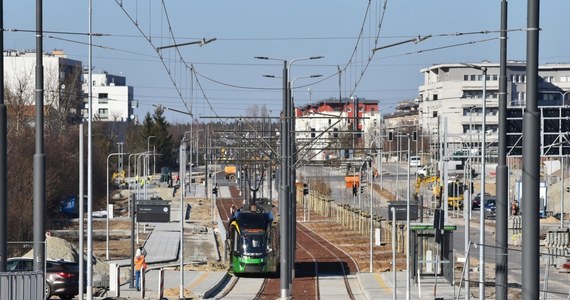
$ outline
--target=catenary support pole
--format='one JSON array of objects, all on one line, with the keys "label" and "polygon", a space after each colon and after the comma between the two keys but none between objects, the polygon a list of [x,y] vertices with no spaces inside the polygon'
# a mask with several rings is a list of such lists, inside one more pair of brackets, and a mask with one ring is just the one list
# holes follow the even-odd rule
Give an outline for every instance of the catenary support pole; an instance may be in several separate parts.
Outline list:
[{"label": "catenary support pole", "polygon": [[93,69],[92,64],[93,32],[92,27],[93,19],[92,0],[89,0],[89,18],[88,16],[89,30],[88,73],[88,134],[87,141],[88,145],[87,162],[87,219],[87,268],[86,272],[87,276],[86,280],[87,286],[87,299],[89,300],[93,299],[93,293],[91,292],[93,289],[93,262],[92,258],[93,254],[93,220],[92,216],[93,206],[93,165],[92,161],[93,153],[92,141],[93,105],[93,82],[92,77]]},{"label": "catenary support pole", "polygon": [[289,227],[288,222],[289,208],[288,210],[289,203],[287,203],[288,193],[288,187],[287,183],[289,176],[288,177],[287,158],[286,156],[288,145],[287,141],[288,137],[288,128],[286,119],[287,105],[287,61],[284,61],[283,78],[283,105],[281,119],[281,145],[280,152],[281,158],[280,175],[280,193],[279,197],[280,221],[281,222],[280,226],[280,279],[281,299],[288,299],[290,294],[289,285],[290,271],[288,247]]},{"label": "catenary support pole", "polygon": [[500,45],[499,99],[498,100],[499,109],[498,120],[499,125],[498,132],[498,164],[496,168],[496,186],[497,190],[496,221],[496,266],[495,271],[496,283],[495,290],[497,299],[507,299],[508,273],[508,211],[509,207],[508,194],[508,169],[506,161],[507,151],[507,122],[506,118],[507,112],[507,79],[506,74],[507,52],[507,0],[501,0],[501,22]]},{"label": "catenary support pole", "polygon": [[523,168],[522,177],[524,197],[521,202],[523,228],[522,229],[522,282],[523,290],[522,295],[524,300],[532,300],[539,299],[540,279],[539,250],[539,201],[540,167],[540,114],[538,110],[538,58],[539,52],[538,48],[539,38],[539,0],[528,0],[527,13],[527,63],[526,76],[527,80],[526,89],[527,98],[523,118]]},{"label": "catenary support pole", "polygon": [[36,110],[35,129],[36,136],[35,141],[34,168],[33,217],[33,225],[34,257],[33,267],[34,271],[44,271],[45,259],[45,165],[44,142],[44,88],[43,57],[43,0],[36,0],[36,53],[35,84],[35,106]]},{"label": "catenary support pole", "polygon": [[[7,192],[7,110],[4,101],[4,86],[3,83],[0,87],[0,272],[6,272],[7,254],[7,209],[8,205]],[[3,28],[3,0],[0,0],[0,28]],[[0,62],[0,75],[2,78],[2,82],[4,82],[4,69],[3,58]],[[4,50],[4,38],[3,31],[0,31],[0,49]]]}]

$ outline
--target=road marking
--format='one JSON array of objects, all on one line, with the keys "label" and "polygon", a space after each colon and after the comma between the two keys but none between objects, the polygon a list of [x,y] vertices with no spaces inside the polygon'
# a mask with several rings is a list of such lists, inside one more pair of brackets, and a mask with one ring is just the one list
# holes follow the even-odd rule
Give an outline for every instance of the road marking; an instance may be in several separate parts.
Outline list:
[{"label": "road marking", "polygon": [[189,287],[190,290],[192,290],[194,289],[204,281],[205,281],[208,276],[209,276],[209,272],[203,272]]},{"label": "road marking", "polygon": [[375,279],[383,290],[387,293],[390,294],[392,294],[392,290],[386,283],[382,277],[379,273],[374,273],[374,277]]}]

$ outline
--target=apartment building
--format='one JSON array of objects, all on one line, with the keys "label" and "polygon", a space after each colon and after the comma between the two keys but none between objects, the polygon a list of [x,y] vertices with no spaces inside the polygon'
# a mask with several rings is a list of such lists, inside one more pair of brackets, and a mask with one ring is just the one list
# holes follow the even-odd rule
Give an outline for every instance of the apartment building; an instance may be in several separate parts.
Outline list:
[{"label": "apartment building", "polygon": [[298,147],[307,150],[302,153],[307,160],[325,160],[337,158],[350,158],[363,155],[374,141],[380,136],[380,117],[378,100],[369,100],[362,98],[353,97],[340,99],[330,98],[295,108],[295,136]]},{"label": "apartment building", "polygon": [[[421,70],[424,76],[424,84],[419,87],[418,107],[419,113],[419,122],[424,134],[437,136],[441,138],[445,135],[449,144],[458,146],[468,145],[479,148],[483,130],[483,122],[485,122],[486,141],[492,145],[497,143],[498,120],[499,64],[485,61],[477,64],[437,64]],[[570,64],[546,64],[539,66],[538,102],[540,106],[556,106],[567,105],[570,97],[566,94],[570,91]],[[507,88],[507,104],[508,108],[523,107],[526,102],[526,63],[518,61],[508,61],[506,70]],[[483,98],[487,99],[485,105],[485,115],[483,115]],[[486,78],[483,74],[483,67],[486,71]]]},{"label": "apartment building", "polygon": [[[71,118],[81,114],[87,119],[88,87],[88,73],[84,70],[80,61],[67,58],[63,50],[53,50],[42,55],[42,63],[44,71],[44,103],[47,112],[53,114],[57,113],[64,118]],[[133,88],[126,85],[126,77],[114,75],[104,72],[100,74],[93,74],[93,120],[100,121],[126,122],[135,119],[133,109],[137,107],[137,102],[133,100]],[[29,111],[31,107],[35,106],[36,62],[36,55],[35,50],[4,50],[4,82],[7,95],[6,102],[13,110]]]},{"label": "apartment building", "polygon": [[[123,122],[134,121],[136,117],[133,112],[139,103],[133,99],[133,87],[126,85],[126,77],[110,74],[104,70],[102,73],[92,74],[92,91],[93,99],[92,103],[93,111],[93,117],[95,121],[102,121]],[[83,82],[84,102],[85,107],[87,107],[88,101],[88,96],[89,88],[88,83],[89,74],[85,71],[83,75],[85,79]]]},{"label": "apartment building", "polygon": [[[81,82],[82,62],[76,60],[68,59],[62,50],[53,50],[53,51],[42,54],[44,83],[43,87],[44,105],[53,111],[57,111],[62,115],[78,113],[81,106]],[[6,91],[6,103],[14,107],[19,107],[34,106],[36,101],[36,55],[35,50],[4,50],[3,54],[4,70],[4,84]]]}]

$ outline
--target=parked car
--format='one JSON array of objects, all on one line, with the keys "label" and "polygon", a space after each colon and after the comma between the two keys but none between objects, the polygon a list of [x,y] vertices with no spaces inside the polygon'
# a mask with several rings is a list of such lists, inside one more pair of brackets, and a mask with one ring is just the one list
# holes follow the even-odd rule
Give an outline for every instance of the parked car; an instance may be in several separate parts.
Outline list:
[{"label": "parked car", "polygon": [[485,210],[485,218],[495,218],[496,216],[496,197],[492,196],[488,198],[485,198],[485,206],[484,204]]},{"label": "parked car", "polygon": [[417,169],[416,171],[416,175],[421,178],[426,178],[432,175],[433,174],[432,169],[433,168],[429,165],[426,165],[422,167]]},{"label": "parked car", "polygon": [[[474,210],[479,210],[481,206],[481,193],[479,193],[474,197],[472,199],[472,204],[471,209]],[[491,194],[485,192],[485,199],[491,197]]]},{"label": "parked car", "polygon": [[[562,213],[560,212],[556,213],[552,216],[555,218],[559,220],[561,219],[562,215]],[[565,211],[564,215],[564,219],[567,219],[568,217],[568,215]]]},{"label": "parked car", "polygon": [[[46,280],[45,293],[46,299],[50,299],[53,296],[57,296],[63,300],[71,300],[79,293],[79,264],[75,262],[47,260],[46,263]],[[8,258],[6,267],[8,272],[26,272],[33,271],[33,260],[30,258],[18,257],[20,258]]]},{"label": "parked car", "polygon": [[421,160],[420,156],[411,156],[409,160],[409,162],[410,166],[415,167],[417,167],[421,166]]}]

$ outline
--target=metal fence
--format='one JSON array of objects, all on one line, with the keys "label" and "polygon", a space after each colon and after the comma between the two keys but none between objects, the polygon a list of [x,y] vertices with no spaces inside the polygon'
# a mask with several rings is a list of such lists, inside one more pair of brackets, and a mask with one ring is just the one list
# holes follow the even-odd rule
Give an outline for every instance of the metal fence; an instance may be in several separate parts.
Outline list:
[{"label": "metal fence", "polygon": [[43,290],[44,278],[43,272],[20,272],[16,273],[6,272],[0,272],[0,299],[7,300],[37,300],[44,299],[44,294]]},{"label": "metal fence", "polygon": [[[0,299],[5,300],[28,300],[45,299],[44,286],[45,280],[44,276],[45,272],[45,265],[42,271],[18,272],[0,272]],[[21,257],[33,249],[33,242],[8,242],[8,257]],[[43,248],[47,250],[46,247]]]}]

